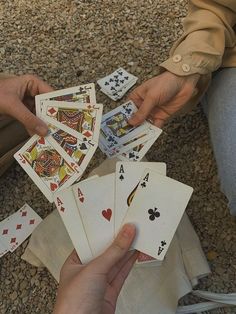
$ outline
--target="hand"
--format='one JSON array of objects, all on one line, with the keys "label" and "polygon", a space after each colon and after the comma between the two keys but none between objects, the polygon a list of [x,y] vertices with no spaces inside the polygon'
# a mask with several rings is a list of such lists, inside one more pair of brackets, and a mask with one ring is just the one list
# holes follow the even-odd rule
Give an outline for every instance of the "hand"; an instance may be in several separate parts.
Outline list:
[{"label": "hand", "polygon": [[128,98],[133,101],[139,109],[128,122],[132,125],[140,125],[146,118],[150,118],[157,127],[162,127],[165,121],[172,115],[181,109],[194,94],[196,91],[195,87],[200,76],[199,74],[195,74],[187,76],[179,76],[167,71],[145,82],[134,90]]},{"label": "hand", "polygon": [[22,75],[0,80],[0,114],[7,115],[12,117],[20,121],[25,127],[29,133],[31,135],[36,133],[41,136],[46,136],[48,129],[46,124],[32,113],[34,109],[34,97],[39,94],[49,92],[53,90],[50,86],[35,76],[31,75]]},{"label": "hand", "polygon": [[81,265],[80,261],[75,251],[69,256],[61,270],[60,280],[56,304],[54,310],[54,314],[79,314],[77,313],[86,314],[100,314],[98,313],[107,314],[115,313],[116,302],[121,289],[139,253],[135,251],[128,251],[135,236],[135,226],[131,224],[125,224],[110,247],[101,255],[86,265]]}]

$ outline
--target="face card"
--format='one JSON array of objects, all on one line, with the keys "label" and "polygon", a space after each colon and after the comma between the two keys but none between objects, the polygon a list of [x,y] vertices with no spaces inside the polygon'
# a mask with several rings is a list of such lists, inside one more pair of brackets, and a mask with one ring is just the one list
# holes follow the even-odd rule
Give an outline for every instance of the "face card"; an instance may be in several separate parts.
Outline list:
[{"label": "face card", "polygon": [[100,141],[109,149],[118,146],[125,143],[125,142],[129,141],[134,137],[149,128],[150,124],[146,121],[141,125],[137,127],[131,126],[128,122],[129,118],[137,111],[137,109],[133,102],[130,101],[103,115],[102,120],[100,134],[99,143]]},{"label": "face card", "polygon": [[76,200],[78,209],[82,220],[92,252],[94,256],[98,256],[100,254],[109,246],[113,239],[114,233],[114,196],[115,174],[111,174],[87,181],[82,181],[75,185],[73,187],[74,196]]},{"label": "face card", "polygon": [[55,204],[57,208],[65,226],[73,244],[76,251],[82,263],[83,264],[87,264],[93,257],[93,255],[90,247],[88,241],[82,220],[77,207],[73,192],[72,187],[63,190],[55,194],[54,198]]},{"label": "face card", "polygon": [[63,101],[70,102],[89,103],[96,104],[95,86],[92,82],[91,84],[87,84],[69,88],[55,91],[48,93],[38,95],[35,97],[36,107],[36,115],[41,117],[42,101],[46,100]]},{"label": "face card", "polygon": [[166,175],[166,164],[157,162],[141,162],[137,163],[129,162],[116,162],[116,173],[115,190],[116,190],[115,197],[115,234],[117,234],[122,225],[122,222],[126,214],[128,207],[130,206],[138,185],[142,175],[144,171],[147,167],[158,172],[163,175]]},{"label": "face card", "polygon": [[57,150],[63,149],[77,164],[83,171],[85,170],[89,162],[93,156],[95,152],[97,147],[97,143],[90,140],[85,137],[81,140],[66,132],[50,124],[48,125],[50,134],[49,133],[48,138],[50,138],[50,141]]},{"label": "face card", "polygon": [[0,228],[1,240],[8,249],[12,252],[23,243],[38,225],[42,220],[38,214],[27,204],[26,204],[15,213],[9,217],[1,223]]},{"label": "face card", "polygon": [[161,175],[150,169],[146,169],[143,175],[128,211],[123,222],[124,223],[135,223],[137,230],[137,235],[132,245],[132,247],[159,260],[163,260],[172,239],[183,214],[193,191],[191,187],[170,178]]},{"label": "face card", "polygon": [[78,138],[82,140],[85,137],[95,142],[99,142],[98,141],[102,116],[103,104],[85,104],[73,103],[50,101],[43,101],[42,117],[48,122]]},{"label": "face card", "polygon": [[155,140],[159,137],[162,132],[162,130],[154,126],[150,125],[150,127],[133,138],[120,146],[115,147],[109,150],[100,142],[100,149],[110,158],[112,158],[122,154],[123,153],[128,151],[135,147],[147,142],[149,140],[153,140],[151,139],[155,138]]},{"label": "face card", "polygon": [[145,142],[137,145],[129,150],[117,155],[117,158],[124,161],[139,161],[144,157],[151,147],[155,142],[159,136],[158,135],[149,139]]},{"label": "face card", "polygon": [[67,155],[63,148],[59,153],[56,149],[50,142],[50,138],[46,137],[45,138],[35,135],[13,156],[30,177],[50,202],[53,202],[53,198],[52,194],[61,189],[69,186],[77,180],[81,176],[83,171],[79,167],[71,157]]}]

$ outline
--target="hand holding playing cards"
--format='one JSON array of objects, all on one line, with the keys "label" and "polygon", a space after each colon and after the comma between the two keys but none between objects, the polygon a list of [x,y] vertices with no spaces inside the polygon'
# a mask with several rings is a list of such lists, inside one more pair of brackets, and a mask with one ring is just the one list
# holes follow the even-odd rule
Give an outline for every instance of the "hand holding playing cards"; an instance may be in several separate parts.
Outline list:
[{"label": "hand holding playing cards", "polygon": [[165,121],[172,115],[181,109],[194,94],[196,92],[195,87],[199,78],[199,74],[195,74],[187,76],[179,76],[167,71],[149,80],[148,80],[138,87],[131,93],[129,98],[134,102],[139,109],[129,121],[130,125],[140,125],[146,118],[150,118],[156,127],[162,127]]},{"label": "hand holding playing cards", "polygon": [[129,249],[135,236],[135,226],[131,224],[125,224],[111,246],[101,255],[85,266],[81,265],[78,257],[74,250],[70,256],[69,256],[62,269],[56,304],[54,311],[54,314],[61,314],[68,313],[72,314],[83,313],[101,313],[106,314],[115,313],[116,302],[121,289],[137,257],[137,252],[132,251],[128,252]]},{"label": "hand holding playing cards", "polygon": [[42,120],[35,116],[32,112],[34,109],[34,97],[39,94],[49,92],[53,90],[49,85],[41,80],[35,76],[31,75],[22,75],[0,80],[0,114],[7,115],[12,117],[20,121],[25,127],[30,134],[37,134],[43,136],[47,135],[47,126]]}]

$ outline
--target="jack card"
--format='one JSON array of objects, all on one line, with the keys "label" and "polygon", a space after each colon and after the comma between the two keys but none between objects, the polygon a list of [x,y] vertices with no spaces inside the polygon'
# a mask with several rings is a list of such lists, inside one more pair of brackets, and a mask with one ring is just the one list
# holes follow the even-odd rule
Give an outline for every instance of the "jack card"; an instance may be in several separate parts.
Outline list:
[{"label": "jack card", "polygon": [[42,118],[46,121],[65,131],[78,138],[82,141],[86,136],[86,138],[95,142],[98,142],[99,137],[100,127],[102,116],[103,104],[89,104],[71,103],[59,101],[43,101]]},{"label": "jack card", "polygon": [[102,120],[99,141],[105,146],[110,149],[125,143],[149,128],[150,124],[146,121],[141,125],[137,127],[132,126],[127,122],[130,118],[137,110],[137,109],[133,102],[130,101],[103,115]]},{"label": "jack card", "polygon": [[31,178],[33,181],[50,202],[53,202],[53,194],[57,191],[67,187],[74,183],[77,179],[81,177],[83,171],[79,167],[71,157],[67,155],[63,148],[59,153],[56,149],[50,142],[50,139],[47,137],[40,137],[35,135],[13,156],[21,166]]},{"label": "jack card", "polygon": [[41,116],[42,106],[43,105],[42,101],[46,100],[63,101],[70,102],[85,103],[89,103],[96,104],[95,86],[92,82],[91,84],[87,84],[69,88],[55,91],[38,95],[35,97],[36,107],[36,114],[37,116]]}]

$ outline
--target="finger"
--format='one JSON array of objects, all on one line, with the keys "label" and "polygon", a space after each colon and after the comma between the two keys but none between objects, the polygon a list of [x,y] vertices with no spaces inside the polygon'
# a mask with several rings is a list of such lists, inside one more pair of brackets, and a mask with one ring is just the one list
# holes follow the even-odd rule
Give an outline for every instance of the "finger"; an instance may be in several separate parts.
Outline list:
[{"label": "finger", "polygon": [[30,75],[24,75],[19,78],[23,81],[22,87],[23,85],[27,85],[23,88],[25,88],[25,93],[33,97],[39,94],[46,93],[53,91],[53,88],[45,82],[37,77],[38,76]]},{"label": "finger", "polygon": [[30,133],[37,134],[40,136],[46,136],[48,131],[48,128],[46,124],[40,119],[33,114],[18,98],[13,98],[10,103],[8,108],[8,112],[7,113],[13,117],[18,120],[24,125],[27,130],[30,130]]},{"label": "finger", "polygon": [[136,254],[136,250],[131,250],[133,251],[128,251],[125,255],[117,264],[113,266],[108,276],[108,281],[109,283],[113,281],[113,280],[130,258],[132,256],[135,254]]},{"label": "finger", "polygon": [[136,89],[132,92],[130,94],[128,97],[128,101],[129,100],[133,101],[138,108],[140,107],[143,101],[143,99],[138,91],[139,90],[138,88]]},{"label": "finger", "polygon": [[78,265],[82,264],[79,257],[74,249],[71,254],[68,257],[65,262],[65,265],[72,264],[77,264],[75,265],[79,264]]},{"label": "finger", "polygon": [[116,276],[111,283],[111,286],[116,289],[115,290],[117,293],[117,298],[119,294],[121,289],[133,266],[138,256],[139,252],[137,250],[134,255],[130,257],[128,261],[124,264],[122,268]]},{"label": "finger", "polygon": [[101,255],[90,263],[91,267],[95,267],[97,272],[105,273],[109,273],[110,269],[123,258],[128,251],[134,239],[135,235],[135,226],[132,224],[125,224],[110,247]]},{"label": "finger", "polygon": [[145,120],[149,115],[152,110],[157,104],[157,100],[155,99],[151,96],[147,95],[144,100],[139,109],[129,120],[128,122],[132,125],[134,126],[139,125],[145,121]]}]

